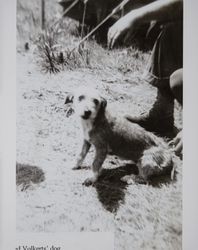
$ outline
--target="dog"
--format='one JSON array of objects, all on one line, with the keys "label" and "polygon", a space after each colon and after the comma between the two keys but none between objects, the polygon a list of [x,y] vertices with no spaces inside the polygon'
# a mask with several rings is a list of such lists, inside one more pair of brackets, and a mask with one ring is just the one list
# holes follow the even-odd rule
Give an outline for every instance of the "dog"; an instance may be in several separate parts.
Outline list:
[{"label": "dog", "polygon": [[85,180],[83,184],[87,186],[92,185],[97,182],[102,170],[102,165],[109,153],[113,154],[121,158],[135,162],[139,171],[139,176],[125,176],[121,179],[129,184],[133,181],[140,183],[148,183],[151,177],[156,175],[160,175],[170,170],[173,179],[173,155],[169,148],[167,143],[165,143],[163,139],[158,137],[152,133],[147,131],[138,124],[130,122],[126,118],[113,113],[108,110],[106,99],[100,96],[99,91],[82,88],[76,91],[74,95],[72,94],[68,95],[64,104],[73,103],[75,112],[81,121],[84,135],[84,138],[82,148],[75,165],[72,169],[79,169],[81,166],[92,144],[95,148],[95,157],[92,164],[93,176]]}]

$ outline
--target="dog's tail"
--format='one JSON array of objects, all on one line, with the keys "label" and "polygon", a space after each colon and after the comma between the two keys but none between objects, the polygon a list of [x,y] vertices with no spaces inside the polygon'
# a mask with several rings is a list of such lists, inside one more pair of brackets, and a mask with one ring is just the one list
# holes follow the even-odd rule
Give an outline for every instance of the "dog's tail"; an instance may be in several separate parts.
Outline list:
[{"label": "dog's tail", "polygon": [[172,153],[169,149],[162,146],[163,147],[161,147],[154,146],[150,148],[146,150],[145,149],[143,156],[141,157],[140,164],[141,167],[139,168],[140,174],[146,178],[149,178],[153,176],[161,175],[166,173],[170,173],[172,170],[173,163],[172,162]]}]

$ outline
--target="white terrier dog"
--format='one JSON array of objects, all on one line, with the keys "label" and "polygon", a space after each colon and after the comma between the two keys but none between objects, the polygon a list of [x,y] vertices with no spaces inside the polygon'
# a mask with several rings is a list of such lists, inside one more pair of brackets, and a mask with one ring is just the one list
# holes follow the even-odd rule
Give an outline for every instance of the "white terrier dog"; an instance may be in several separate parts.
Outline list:
[{"label": "white terrier dog", "polygon": [[103,163],[109,152],[110,152],[124,159],[131,160],[137,164],[139,172],[139,176],[125,176],[121,179],[129,183],[134,180],[140,183],[148,181],[151,176],[160,175],[170,170],[172,177],[173,171],[173,160],[172,162],[173,155],[168,146],[163,140],[152,133],[147,131],[137,124],[130,122],[126,118],[117,116],[108,111],[107,106],[107,101],[99,95],[98,91],[83,88],[85,89],[78,89],[74,95],[68,95],[66,99],[65,103],[72,102],[74,103],[74,109],[77,115],[80,117],[84,134],[84,139],[81,151],[73,169],[79,169],[83,162],[92,144],[95,148],[95,157],[92,165],[93,175],[92,177],[85,180],[84,184],[89,185],[94,184],[98,179],[101,173]]}]

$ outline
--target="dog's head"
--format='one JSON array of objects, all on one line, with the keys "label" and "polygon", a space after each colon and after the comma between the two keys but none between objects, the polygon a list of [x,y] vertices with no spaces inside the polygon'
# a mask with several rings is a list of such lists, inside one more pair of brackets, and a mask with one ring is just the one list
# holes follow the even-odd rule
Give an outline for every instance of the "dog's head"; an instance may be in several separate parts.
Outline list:
[{"label": "dog's head", "polygon": [[74,104],[74,109],[77,115],[83,119],[86,120],[90,119],[91,120],[95,120],[97,116],[103,112],[104,112],[105,108],[107,104],[106,100],[102,97],[99,94],[96,90],[90,89],[81,88],[76,91],[75,94],[70,94],[66,97],[65,104],[69,103],[69,102]]}]

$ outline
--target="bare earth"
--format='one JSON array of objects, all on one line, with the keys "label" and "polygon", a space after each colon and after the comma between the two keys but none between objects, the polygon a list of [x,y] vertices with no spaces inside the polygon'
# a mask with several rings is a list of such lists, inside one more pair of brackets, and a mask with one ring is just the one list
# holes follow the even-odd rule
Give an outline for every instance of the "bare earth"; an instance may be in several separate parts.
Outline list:
[{"label": "bare earth", "polygon": [[[67,118],[64,103],[67,93],[79,86],[90,86],[98,89],[107,100],[109,105],[114,106],[114,110],[123,114],[132,114],[137,115],[150,109],[155,99],[156,90],[147,83],[140,80],[149,55],[140,51],[123,49],[112,51],[105,50],[100,46],[88,40],[87,45],[90,52],[91,67],[75,67],[71,70],[64,69],[56,75],[41,73],[38,56],[35,52],[35,42],[40,32],[40,0],[29,1],[25,0],[17,0],[17,170],[16,177],[17,191],[16,195],[17,209],[16,213],[17,221],[17,232],[61,232],[106,231],[115,233],[115,250],[152,250],[178,250],[182,248],[182,162],[178,159],[176,178],[171,182],[169,175],[157,180],[151,185],[131,185],[127,186],[119,180],[124,174],[137,173],[136,167],[129,162],[122,161],[113,156],[109,156],[104,163],[103,177],[95,187],[86,187],[81,184],[91,173],[90,165],[94,154],[93,148],[86,159],[84,170],[72,171],[81,139],[81,127],[74,114]],[[63,24],[58,43],[64,50],[79,40],[70,31],[74,21],[66,20]],[[60,18],[61,9],[55,0],[46,1],[46,18],[49,25]],[[175,113],[176,125],[181,128],[181,108],[176,104]],[[31,49],[25,52],[24,45],[28,42]]]},{"label": "bare earth", "polygon": [[[17,232],[51,232],[108,231],[115,232],[115,250],[144,249],[155,249],[174,250],[181,249],[182,231],[182,216],[181,163],[178,159],[178,172],[175,181],[170,182],[169,178],[165,178],[154,185],[133,185],[127,186],[118,179],[125,174],[136,172],[136,167],[109,155],[104,164],[104,178],[94,187],[85,187],[81,184],[91,173],[90,167],[93,151],[88,155],[84,169],[76,171],[72,170],[76,157],[77,149],[81,141],[81,128],[74,115],[67,117],[64,108],[64,100],[67,93],[79,86],[91,86],[100,90],[101,94],[107,98],[109,105],[115,105],[117,112],[138,114],[150,108],[155,98],[156,90],[143,82],[137,82],[137,73],[126,74],[90,69],[80,69],[72,71],[64,71],[55,75],[43,74],[36,63],[34,55],[31,51],[25,53],[21,50],[17,54],[17,160],[18,164],[17,209]],[[25,175],[27,180],[25,183],[23,176],[19,179],[22,164],[31,171]],[[181,127],[180,112],[177,107],[176,113],[177,123]]]}]

